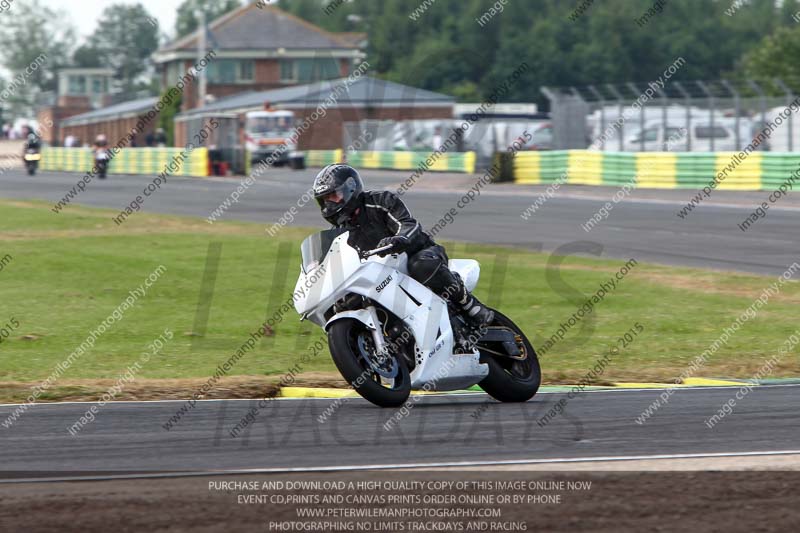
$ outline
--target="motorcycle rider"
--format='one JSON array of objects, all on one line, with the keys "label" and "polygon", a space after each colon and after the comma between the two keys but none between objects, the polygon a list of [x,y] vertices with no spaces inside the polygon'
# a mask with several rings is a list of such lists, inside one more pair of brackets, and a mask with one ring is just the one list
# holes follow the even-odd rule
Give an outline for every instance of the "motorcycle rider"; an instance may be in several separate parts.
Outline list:
[{"label": "motorcycle rider", "polygon": [[[92,149],[95,165],[99,171],[99,179],[105,179],[107,166],[108,162],[106,149],[107,151],[108,141],[106,135],[101,133],[96,136]],[[101,160],[97,156],[102,152],[106,153],[101,162]]]},{"label": "motorcycle rider", "polygon": [[167,137],[164,129],[159,127],[156,131],[154,141],[157,147],[166,147],[167,143]]},{"label": "motorcycle rider", "polygon": [[38,136],[32,129],[28,128],[29,133],[28,134],[24,145],[23,152],[30,150],[34,150],[37,152],[39,152],[41,148],[41,141]]},{"label": "motorcycle rider", "polygon": [[461,310],[464,316],[477,328],[489,325],[494,320],[494,312],[483,305],[467,290],[461,277],[448,268],[448,259],[445,249],[435,243],[431,236],[425,233],[398,196],[388,191],[365,191],[359,173],[349,165],[341,163],[327,166],[319,172],[314,182],[313,191],[324,218],[333,225],[349,230],[348,244],[361,252],[386,246],[392,247],[378,255],[382,256],[403,252],[408,254],[407,266],[410,276],[430,289]]},{"label": "motorcycle rider", "polygon": [[93,150],[96,151],[99,149],[104,149],[107,147],[108,143],[106,135],[101,133],[96,136]]}]

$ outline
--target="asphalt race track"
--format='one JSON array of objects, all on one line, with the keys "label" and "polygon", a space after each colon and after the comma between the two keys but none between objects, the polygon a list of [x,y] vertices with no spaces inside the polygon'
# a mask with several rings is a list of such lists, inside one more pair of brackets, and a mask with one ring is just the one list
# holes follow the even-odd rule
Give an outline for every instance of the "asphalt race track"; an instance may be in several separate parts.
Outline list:
[{"label": "asphalt race track", "polygon": [[[259,405],[259,400],[199,400],[170,428],[168,424],[186,401],[111,402],[99,408],[95,419],[73,434],[68,430],[96,403],[40,403],[32,405],[9,427],[0,424],[0,507],[0,531],[263,531],[298,520],[300,505],[256,505],[240,499],[262,493],[210,488],[233,480],[278,481],[511,480],[595,483],[593,491],[564,493],[565,505],[506,505],[499,516],[509,525],[535,523],[534,531],[761,531],[766,516],[778,530],[789,530],[800,518],[796,500],[800,452],[800,427],[796,422],[798,383],[757,385],[711,429],[704,423],[738,393],[739,387],[680,388],[643,424],[636,420],[664,391],[660,389],[592,390],[571,398],[550,389],[521,404],[502,404],[481,393],[412,396],[410,410],[380,409],[362,399],[282,398],[263,402],[253,421],[235,437],[230,432]],[[520,216],[547,188],[493,183],[462,210],[436,240],[487,243],[565,254],[591,250],[589,255],[777,276],[796,260],[800,241],[800,199],[786,197],[746,233],[737,227],[769,193],[718,191],[684,220],[676,214],[697,191],[635,190],[588,234],[580,227],[618,192],[614,188],[564,186],[527,221]],[[269,170],[219,220],[244,220],[272,227],[308,190],[316,171]],[[173,178],[144,203],[144,212],[207,217],[240,185],[242,178]],[[476,183],[477,176],[432,173],[423,177],[404,198],[414,215],[429,229]],[[81,177],[77,174],[43,173],[33,178],[11,169],[0,173],[0,199],[59,201]],[[94,181],[75,203],[120,212],[152,181],[153,176],[111,176],[107,181]],[[364,175],[369,189],[396,189],[408,174],[369,170]],[[292,225],[324,227],[314,201],[300,208]],[[0,422],[5,422],[19,405],[0,405]],[[286,496],[308,497],[306,489],[295,489]],[[494,526],[476,531],[505,531]]]},{"label": "asphalt race track", "polygon": [[[760,386],[713,430],[703,425],[737,389],[709,388],[680,390],[653,418],[641,426],[633,421],[660,394],[657,390],[591,392],[570,401],[565,413],[541,428],[536,422],[562,396],[544,393],[522,405],[502,405],[481,394],[423,397],[394,429],[385,431],[382,424],[397,411],[379,410],[361,399],[345,401],[325,423],[317,420],[333,399],[286,399],[270,402],[246,431],[234,438],[228,434],[257,400],[201,401],[169,432],[162,427],[183,402],[120,402],[103,406],[97,420],[72,437],[67,430],[86,410],[90,404],[37,404],[9,429],[0,428],[0,444],[17,452],[4,458],[2,469],[4,479],[113,473],[156,473],[230,471],[257,469],[304,469],[561,460],[585,458],[794,451],[800,438],[800,427],[784,423],[795,416],[798,386]],[[445,229],[440,239],[502,244],[549,251],[580,240],[601,244],[602,256],[777,275],[795,260],[800,232],[800,202],[790,197],[745,234],[735,227],[767,193],[718,193],[683,221],[675,214],[696,191],[639,191],[615,206],[609,217],[587,234],[580,226],[617,192],[609,188],[564,187],[527,222],[519,216],[541,194],[543,186],[491,185]],[[307,191],[315,172],[272,169],[259,179],[221,219],[274,223]],[[240,179],[173,178],[145,202],[144,211],[206,217],[240,184]],[[424,226],[431,227],[472,185],[477,177],[451,174],[428,174],[410,191],[405,199]],[[78,174],[44,173],[31,178],[16,170],[0,174],[0,198],[59,200],[80,178]],[[153,178],[146,176],[113,176],[105,181],[94,181],[78,199],[78,204],[122,210]],[[401,172],[365,172],[368,187],[395,189],[407,176]],[[293,224],[323,227],[314,201],[300,209]],[[0,405],[0,421],[14,409]]]},{"label": "asphalt race track", "polygon": [[[746,454],[752,452],[797,452],[800,427],[785,422],[796,417],[797,385],[758,386],[711,430],[703,422],[735,394],[738,388],[703,388],[679,390],[647,423],[637,424],[634,419],[660,394],[659,390],[624,390],[587,392],[570,400],[563,414],[540,427],[537,421],[565,394],[559,393],[540,394],[526,404],[500,404],[481,394],[421,397],[392,430],[384,430],[384,423],[398,411],[378,409],[360,398],[342,403],[329,420],[322,423],[317,419],[333,401],[329,399],[283,399],[270,402],[243,434],[232,438],[229,433],[256,400],[201,401],[169,432],[161,427],[184,402],[116,402],[105,405],[97,415],[97,420],[72,437],[66,429],[91,406],[85,403],[35,404],[9,429],[0,429],[0,444],[15,453],[4,455],[1,476],[4,482],[35,478],[80,478],[110,475],[161,475],[243,471],[293,472],[363,468],[395,468],[414,465],[470,465],[600,458],[624,458],[694,454]],[[14,408],[2,405],[0,415],[3,421]]]},{"label": "asphalt race track", "polygon": [[[588,233],[580,227],[614,196],[618,189],[603,187],[564,187],[526,222],[520,216],[546,188],[539,186],[496,184],[483,189],[480,196],[465,208],[436,239],[499,244],[552,251],[579,240],[600,244],[603,256],[659,263],[778,275],[794,262],[800,242],[800,201],[790,196],[771,208],[767,216],[744,233],[737,227],[769,193],[717,191],[684,220],[676,214],[697,191],[691,190],[636,191],[613,208],[608,217]],[[310,187],[316,170],[294,171],[270,168],[220,220],[240,220],[262,222],[266,227],[278,221]],[[174,177],[145,202],[143,211],[207,217],[240,185],[241,178],[202,179]],[[472,187],[477,178],[473,176],[429,173],[419,180],[405,198],[415,216],[429,229]],[[12,170],[0,175],[0,198],[59,200],[82,177],[76,173],[42,173],[31,179],[21,171]],[[83,205],[123,210],[152,180],[152,176],[112,176],[106,181],[94,180],[75,202]],[[367,189],[395,189],[409,175],[403,172],[364,171]],[[316,205],[313,201],[299,210],[293,225],[323,227]]]}]

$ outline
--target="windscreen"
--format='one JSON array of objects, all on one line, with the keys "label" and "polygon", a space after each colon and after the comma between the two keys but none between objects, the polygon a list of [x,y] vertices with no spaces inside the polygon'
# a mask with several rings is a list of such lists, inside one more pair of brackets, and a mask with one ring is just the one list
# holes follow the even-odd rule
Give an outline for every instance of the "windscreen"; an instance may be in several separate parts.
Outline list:
[{"label": "windscreen", "polygon": [[247,119],[247,131],[253,134],[264,135],[271,135],[280,136],[290,131],[292,124],[291,116],[279,116],[277,117],[254,117]]},{"label": "windscreen", "polygon": [[327,254],[334,239],[347,231],[345,229],[335,228],[336,229],[325,230],[311,235],[304,240],[301,246],[302,266],[304,272],[308,273],[321,264]]}]

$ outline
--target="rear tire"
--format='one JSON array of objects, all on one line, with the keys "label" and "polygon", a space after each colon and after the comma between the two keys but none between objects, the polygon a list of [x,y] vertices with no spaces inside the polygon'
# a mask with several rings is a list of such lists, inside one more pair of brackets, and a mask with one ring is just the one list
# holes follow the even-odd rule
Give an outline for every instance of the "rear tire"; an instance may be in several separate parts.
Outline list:
[{"label": "rear tire", "polygon": [[478,384],[481,388],[491,396],[501,402],[526,402],[535,395],[541,383],[541,370],[535,351],[525,335],[509,318],[495,310],[495,318],[491,325],[509,328],[517,333],[521,338],[526,354],[525,360],[521,361],[481,351],[481,362],[485,362],[489,368],[489,375]]},{"label": "rear tire", "polygon": [[32,165],[29,165],[27,169],[27,172],[29,176],[34,176],[36,172],[36,168]]},{"label": "rear tire", "polygon": [[397,364],[397,376],[394,380],[393,386],[389,388],[376,381],[377,374],[371,372],[367,364],[362,357],[358,345],[358,336],[366,334],[371,338],[371,334],[364,324],[354,319],[341,319],[331,324],[328,333],[329,348],[334,362],[338,370],[345,379],[363,398],[380,407],[398,407],[405,403],[411,393],[411,383],[410,374],[402,357],[390,356]]}]

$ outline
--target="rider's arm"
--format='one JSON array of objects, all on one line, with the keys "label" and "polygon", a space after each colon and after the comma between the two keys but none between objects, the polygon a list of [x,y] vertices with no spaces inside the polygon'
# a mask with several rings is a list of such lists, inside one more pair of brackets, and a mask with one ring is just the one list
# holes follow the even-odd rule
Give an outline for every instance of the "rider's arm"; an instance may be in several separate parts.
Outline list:
[{"label": "rider's arm", "polygon": [[365,207],[370,207],[377,208],[383,211],[387,218],[387,224],[389,228],[395,231],[394,236],[404,237],[409,240],[418,235],[421,230],[420,224],[412,217],[409,211],[401,199],[394,193],[387,191],[383,191],[373,197],[373,203],[367,203]]}]

